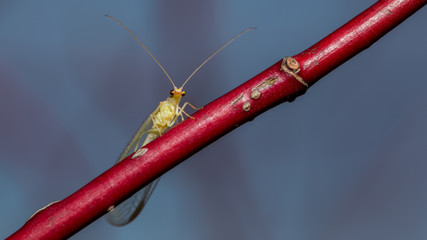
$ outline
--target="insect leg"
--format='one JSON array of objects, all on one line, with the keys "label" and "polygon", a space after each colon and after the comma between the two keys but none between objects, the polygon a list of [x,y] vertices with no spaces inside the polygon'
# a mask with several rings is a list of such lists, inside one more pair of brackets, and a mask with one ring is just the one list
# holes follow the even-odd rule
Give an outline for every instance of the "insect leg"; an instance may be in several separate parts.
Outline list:
[{"label": "insect leg", "polygon": [[195,107],[191,104],[189,102],[185,102],[182,107],[177,106],[179,107],[178,108],[177,115],[180,116],[181,116],[182,120],[184,120],[183,117],[182,113],[183,115],[183,113],[188,117],[192,119],[193,119],[195,118],[189,115],[189,114],[184,111],[184,108],[188,105],[192,107],[192,108],[197,110],[202,108],[203,107],[199,108]]},{"label": "insect leg", "polygon": [[153,115],[154,114],[150,114],[150,118],[151,118],[153,122],[153,126],[152,129],[155,128],[157,132],[158,132],[160,136],[162,136],[162,132],[161,131],[157,125],[157,122]]},{"label": "insect leg", "polygon": [[185,102],[182,107],[183,110],[186,106],[187,105],[191,106],[193,109],[198,110],[204,108],[202,107],[198,108],[194,106],[188,102]]}]

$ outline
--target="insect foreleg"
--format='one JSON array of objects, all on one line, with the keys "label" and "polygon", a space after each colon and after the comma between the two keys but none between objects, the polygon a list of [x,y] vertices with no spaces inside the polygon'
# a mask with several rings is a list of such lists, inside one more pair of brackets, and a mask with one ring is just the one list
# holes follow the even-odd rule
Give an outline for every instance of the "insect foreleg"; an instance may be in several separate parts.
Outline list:
[{"label": "insect foreleg", "polygon": [[203,107],[199,108],[195,107],[191,104],[189,102],[185,102],[182,107],[177,106],[177,116],[181,116],[182,121],[184,120],[183,118],[183,114],[184,114],[188,117],[192,119],[193,119],[195,118],[189,115],[189,114],[184,111],[184,108],[188,105],[192,107],[192,108],[197,110],[202,108]]},{"label": "insect foreleg", "polygon": [[188,105],[192,107],[193,109],[198,110],[204,108],[202,107],[198,108],[194,106],[188,102],[185,102],[182,107],[183,110],[187,105]]}]

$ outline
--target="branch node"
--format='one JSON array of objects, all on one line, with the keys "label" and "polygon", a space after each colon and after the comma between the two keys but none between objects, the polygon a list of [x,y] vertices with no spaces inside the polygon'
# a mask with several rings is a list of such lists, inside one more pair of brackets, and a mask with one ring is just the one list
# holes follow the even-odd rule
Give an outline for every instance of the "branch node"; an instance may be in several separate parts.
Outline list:
[{"label": "branch node", "polygon": [[308,88],[309,87],[308,83],[304,81],[302,77],[298,75],[298,74],[300,70],[300,65],[297,60],[291,57],[285,57],[282,62],[281,66],[281,70],[291,75],[296,78],[295,79],[306,87]]},{"label": "branch node", "polygon": [[248,102],[245,102],[242,107],[242,110],[248,112],[250,110],[251,106],[252,105]]},{"label": "branch node", "polygon": [[261,94],[261,93],[258,89],[254,89],[251,93],[251,98],[255,100],[260,98]]},{"label": "branch node", "polygon": [[148,150],[147,148],[140,148],[140,150],[139,148],[131,158],[134,159],[141,156],[145,154]]}]

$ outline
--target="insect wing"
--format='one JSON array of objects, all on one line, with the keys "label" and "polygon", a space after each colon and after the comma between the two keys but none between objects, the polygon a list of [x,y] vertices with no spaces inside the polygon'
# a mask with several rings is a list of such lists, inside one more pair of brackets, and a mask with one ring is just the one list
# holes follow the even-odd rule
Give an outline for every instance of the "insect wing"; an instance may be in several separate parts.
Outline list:
[{"label": "insect wing", "polygon": [[122,226],[127,224],[136,218],[146,204],[160,179],[161,178],[157,178],[157,179],[120,204],[110,212],[106,216],[107,221],[111,224],[117,226]]},{"label": "insect wing", "polygon": [[[158,178],[148,185],[117,206],[105,216],[109,223],[116,226],[121,226],[126,224],[133,220],[142,210],[145,205],[149,199],[157,184],[160,178]],[[142,136],[151,128],[152,124],[152,120],[149,116],[142,124],[138,130],[134,135],[119,157],[116,163],[120,162],[124,159],[130,154],[138,149]]]},{"label": "insect wing", "polygon": [[121,154],[116,162],[117,163],[123,160],[124,159],[133,152],[136,151],[143,135],[148,132],[148,131],[151,127],[153,123],[151,117],[148,117],[142,124],[138,130],[134,135],[130,141]]}]

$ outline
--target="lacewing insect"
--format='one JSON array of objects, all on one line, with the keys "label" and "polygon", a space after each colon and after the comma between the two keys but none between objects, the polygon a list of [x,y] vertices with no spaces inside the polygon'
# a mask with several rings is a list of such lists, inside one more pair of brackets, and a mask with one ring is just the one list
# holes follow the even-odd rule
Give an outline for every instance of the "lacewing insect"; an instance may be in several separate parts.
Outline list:
[{"label": "lacewing insect", "polygon": [[[195,73],[213,57],[219,52],[242,34],[255,28],[249,28],[241,32],[212,54],[201,64],[195,69],[178,89],[164,68],[141,41],[127,28],[119,21],[113,17],[106,15],[106,17],[110,18],[118,23],[135,38],[138,43],[144,48],[162,70],[172,84],[173,88],[170,92],[170,96],[164,101],[160,102],[158,106],[147,118],[142,124],[123,151],[119,157],[116,163],[121,161],[134,151],[139,156],[143,155],[147,150],[142,147],[160,136],[169,128],[175,124],[179,117],[184,120],[183,114],[191,118],[184,110],[187,105],[193,108],[198,109],[186,101],[180,108],[179,104],[182,97],[186,94],[183,88],[188,81],[192,78]],[[148,201],[160,178],[157,179],[114,208],[110,209],[110,212],[106,215],[107,221],[113,225],[120,226],[124,225],[132,221],[142,210]],[[141,146],[139,146],[143,134],[147,134],[145,140]]]}]

